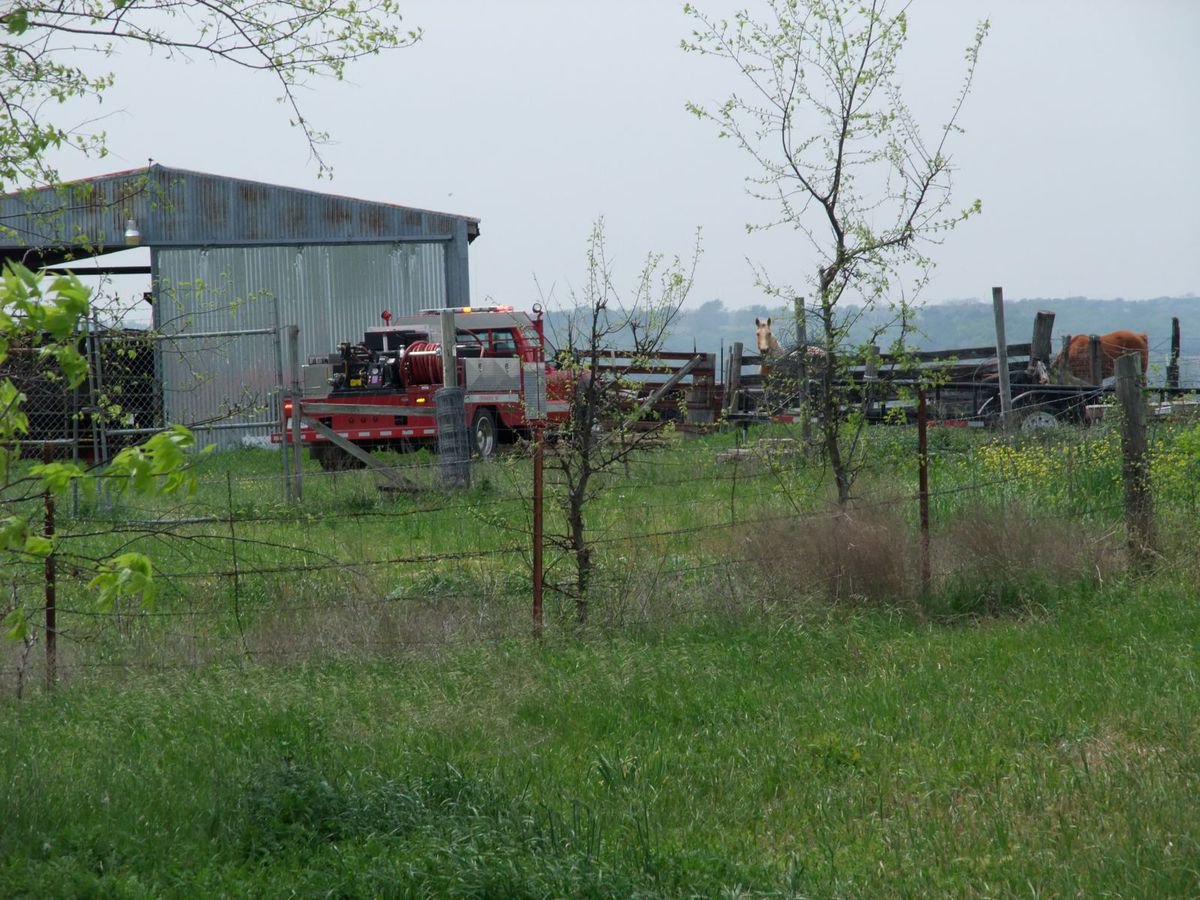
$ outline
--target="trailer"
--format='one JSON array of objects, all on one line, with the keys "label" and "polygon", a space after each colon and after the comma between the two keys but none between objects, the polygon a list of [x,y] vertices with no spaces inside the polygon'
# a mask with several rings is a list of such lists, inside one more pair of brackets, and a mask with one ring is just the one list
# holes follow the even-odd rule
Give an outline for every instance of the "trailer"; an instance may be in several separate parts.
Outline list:
[{"label": "trailer", "polygon": [[[1097,419],[1116,388],[1112,379],[1103,378],[1100,338],[1089,335],[1089,378],[1080,379],[1070,374],[1066,366],[1052,367],[1050,338],[1054,314],[1039,312],[1031,343],[1007,344],[1000,355],[995,346],[944,349],[889,355],[872,348],[864,355],[847,356],[838,361],[836,375],[846,411],[860,411],[873,423],[915,420],[915,388],[925,387],[931,422],[970,427],[997,427],[1006,417],[1008,426],[1031,430],[1066,424],[1087,424]],[[741,344],[735,346],[726,364],[726,419],[742,422],[798,422],[823,388],[823,372],[805,371],[803,379],[779,371],[780,361],[741,353]],[[1153,388],[1162,405],[1196,390],[1179,385],[1180,336],[1179,319],[1172,320],[1171,354],[1164,383]],[[1006,366],[1011,409],[1007,417],[1003,416],[1001,365]],[[762,376],[764,365],[776,368],[770,377]],[[1064,355],[1072,336],[1062,336]]]},{"label": "trailer", "polygon": [[[474,455],[492,457],[499,445],[529,435],[532,419],[541,415],[551,425],[567,418],[571,376],[548,364],[541,309],[531,315],[506,305],[425,310],[414,316],[395,317],[384,311],[382,326],[368,328],[360,342],[342,342],[332,354],[311,357],[301,370],[302,396],[284,402],[282,432],[272,436],[272,441],[294,441],[296,436],[325,470],[363,466],[360,456],[345,445],[349,442],[361,450],[388,449],[404,451],[435,444],[440,434],[435,398],[445,385],[443,358],[454,359],[455,384],[463,389],[463,410]],[[454,322],[453,355],[444,352],[443,320]]]}]

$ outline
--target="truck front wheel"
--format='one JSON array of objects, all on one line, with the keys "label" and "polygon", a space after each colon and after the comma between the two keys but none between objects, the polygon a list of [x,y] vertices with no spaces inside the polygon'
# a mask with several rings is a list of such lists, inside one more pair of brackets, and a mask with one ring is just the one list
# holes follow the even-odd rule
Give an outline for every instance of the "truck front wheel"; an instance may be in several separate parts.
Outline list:
[{"label": "truck front wheel", "polygon": [[495,453],[497,442],[497,427],[494,414],[489,409],[478,409],[474,415],[471,426],[471,437],[473,452],[480,458],[489,458]]}]

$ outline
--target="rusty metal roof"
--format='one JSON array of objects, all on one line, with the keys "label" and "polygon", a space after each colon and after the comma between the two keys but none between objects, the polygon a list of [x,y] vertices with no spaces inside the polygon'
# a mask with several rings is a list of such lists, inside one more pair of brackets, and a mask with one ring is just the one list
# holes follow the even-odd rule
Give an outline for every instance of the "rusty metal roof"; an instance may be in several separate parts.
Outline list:
[{"label": "rusty metal roof", "polygon": [[144,247],[221,247],[452,241],[464,232],[468,242],[480,234],[477,218],[352,198],[151,164],[147,167],[88,178],[48,188],[0,195],[0,256],[45,265],[127,249],[126,226],[132,218]]}]

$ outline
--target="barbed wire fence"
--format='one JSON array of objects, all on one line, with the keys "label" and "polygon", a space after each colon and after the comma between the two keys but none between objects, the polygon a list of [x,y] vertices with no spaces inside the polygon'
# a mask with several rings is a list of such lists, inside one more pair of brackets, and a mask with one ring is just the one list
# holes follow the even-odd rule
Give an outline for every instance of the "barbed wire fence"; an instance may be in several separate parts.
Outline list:
[{"label": "barbed wire fence", "polygon": [[[373,471],[326,472],[308,465],[303,505],[284,503],[276,454],[260,449],[217,454],[199,464],[196,493],[183,499],[79,498],[66,505],[41,492],[15,492],[4,503],[42,521],[56,548],[51,560],[21,559],[2,576],[8,603],[33,605],[35,629],[3,649],[0,678],[18,692],[31,684],[113,674],[288,663],[328,657],[355,660],[409,653],[435,654],[461,644],[519,640],[529,636],[532,556],[531,471],[526,453],[476,463],[471,491],[452,493],[437,489],[436,460],[426,454],[395,458],[394,472],[423,489],[403,494],[381,491]],[[761,615],[814,598],[851,604],[914,596],[982,569],[1003,580],[1051,543],[1071,540],[1115,561],[1130,547],[1129,450],[1122,450],[1123,417],[1107,415],[1090,428],[1063,427],[1035,433],[929,428],[923,453],[917,428],[873,426],[850,511],[831,506],[828,474],[795,425],[765,426],[744,442],[736,432],[706,441],[670,440],[601,478],[586,510],[595,560],[592,632],[658,626],[699,618]],[[1149,565],[1166,551],[1156,545],[1155,524],[1196,521],[1197,454],[1179,440],[1195,426],[1179,422],[1189,407],[1164,411],[1150,392],[1154,415],[1143,426],[1143,466],[1132,471],[1152,499],[1149,530],[1139,531]],[[101,560],[134,548],[154,557],[159,590],[153,606],[128,598],[100,608],[89,584]],[[546,483],[548,623],[551,635],[571,631],[570,558],[552,539],[562,529],[559,485]],[[1085,535],[1062,536],[1067,526],[1090,526]],[[929,481],[923,492],[917,475],[924,458]]]}]

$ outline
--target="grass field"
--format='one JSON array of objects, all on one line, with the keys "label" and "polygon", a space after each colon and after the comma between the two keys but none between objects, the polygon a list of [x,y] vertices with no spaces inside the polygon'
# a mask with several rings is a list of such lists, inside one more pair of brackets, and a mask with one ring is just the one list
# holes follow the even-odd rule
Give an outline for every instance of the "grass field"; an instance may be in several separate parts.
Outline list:
[{"label": "grass field", "polygon": [[122,500],[102,515],[88,507],[62,525],[80,556],[110,548],[157,519],[156,560],[168,577],[154,615],[127,610],[116,620],[87,617],[83,586],[65,581],[63,602],[78,604],[61,688],[7,696],[0,734],[4,826],[0,833],[0,896],[365,896],[1196,896],[1200,891],[1197,641],[1194,468],[1187,429],[1155,434],[1155,493],[1163,554],[1154,572],[1136,577],[1123,569],[1120,467],[1107,432],[1003,440],[948,431],[933,434],[935,589],[925,593],[914,576],[915,444],[907,429],[879,429],[850,524],[829,514],[822,466],[790,455],[732,466],[714,461],[733,436],[669,445],[613,476],[592,512],[601,577],[592,625],[572,628],[569,603],[553,602],[547,640],[529,641],[525,461],[515,457],[481,468],[467,497],[380,495],[361,473],[309,478],[303,509],[283,507],[270,454],[231,453],[204,461],[197,495],[180,508]]}]

